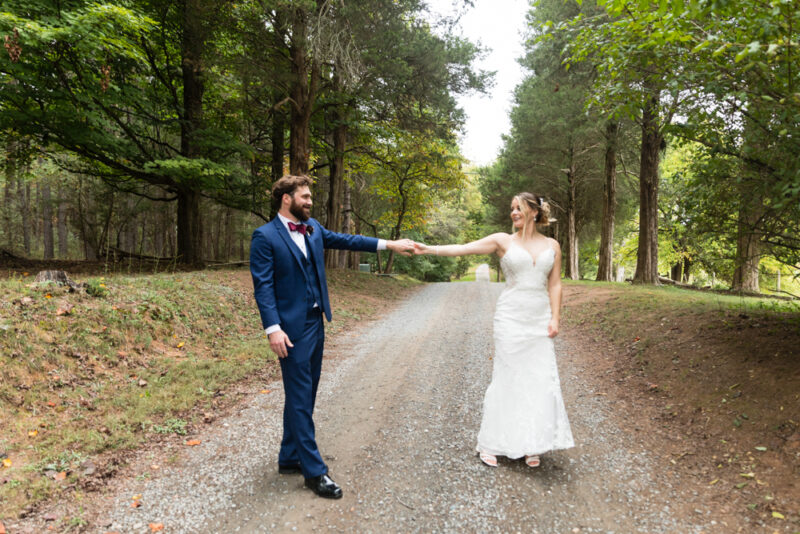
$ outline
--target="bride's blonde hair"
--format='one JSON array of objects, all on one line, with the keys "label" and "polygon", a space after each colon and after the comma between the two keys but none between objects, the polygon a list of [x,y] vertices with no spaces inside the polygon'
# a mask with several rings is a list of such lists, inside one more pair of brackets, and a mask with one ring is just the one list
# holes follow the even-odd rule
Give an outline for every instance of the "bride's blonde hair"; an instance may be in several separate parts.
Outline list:
[{"label": "bride's blonde hair", "polygon": [[[550,222],[550,206],[543,196],[537,195],[527,192],[522,192],[514,197],[524,217],[522,235],[526,236],[528,231],[530,222],[532,217],[534,225],[547,226]],[[536,212],[533,217],[529,214]]]}]

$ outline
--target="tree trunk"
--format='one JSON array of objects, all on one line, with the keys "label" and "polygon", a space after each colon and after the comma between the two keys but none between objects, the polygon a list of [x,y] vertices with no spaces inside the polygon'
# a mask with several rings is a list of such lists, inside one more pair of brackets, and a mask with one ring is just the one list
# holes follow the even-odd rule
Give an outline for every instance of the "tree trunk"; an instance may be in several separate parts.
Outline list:
[{"label": "tree trunk", "polygon": [[[344,181],[344,156],[347,139],[347,131],[346,114],[344,110],[345,104],[336,104],[333,114],[334,125],[333,136],[333,158],[330,163],[330,183],[327,208],[326,227],[335,232],[342,232]],[[326,267],[334,267],[339,265],[339,256],[346,256],[346,251],[331,250],[326,252]],[[334,90],[339,91],[338,75],[334,75]]]},{"label": "tree trunk", "polygon": [[316,97],[320,71],[318,61],[308,56],[308,15],[303,8],[295,8],[292,14],[292,26],[290,50],[292,81],[290,92],[292,102],[290,118],[290,174],[295,175],[304,175],[308,173],[310,153],[310,120]]},{"label": "tree trunk", "polygon": [[661,146],[663,139],[659,125],[659,98],[655,89],[651,85],[646,84],[647,88],[653,91],[644,106],[642,116],[642,130],[640,176],[639,238],[637,254],[637,264],[633,282],[644,284],[658,284],[658,204],[659,161]]},{"label": "tree trunk", "polygon": [[58,246],[58,254],[59,258],[63,259],[67,258],[69,254],[68,241],[67,212],[67,203],[65,199],[65,189],[59,186],[58,191],[57,224]]},{"label": "tree trunk", "polygon": [[[271,156],[271,182],[273,183],[283,176],[284,172],[285,130],[285,114],[280,110],[275,109],[272,119],[272,126],[271,141],[272,145]],[[273,216],[274,212],[269,215]]]},{"label": "tree trunk", "polygon": [[[343,180],[343,193],[342,216],[342,225],[341,232],[348,234],[352,233],[351,198],[350,189],[346,181]],[[337,267],[341,269],[344,269],[348,267],[348,259],[352,254],[348,251],[342,251],[340,255],[339,255]]]},{"label": "tree trunk", "polygon": [[618,123],[610,120],[606,125],[606,144],[604,174],[604,198],[598,271],[596,281],[613,281],[614,275],[612,263],[613,252],[614,229],[616,206],[616,163],[617,137],[619,129]]},{"label": "tree trunk", "polygon": [[23,248],[27,257],[31,256],[31,234],[32,230],[30,212],[30,196],[31,198],[30,184],[22,179],[18,179],[17,185],[18,191],[18,198],[22,223],[23,243]]},{"label": "tree trunk", "polygon": [[677,282],[681,282],[683,273],[683,261],[679,260],[676,264],[672,265],[670,272],[670,279]]},{"label": "tree trunk", "polygon": [[[360,234],[361,232],[360,221],[352,216],[352,205],[351,190],[349,185],[346,181],[345,186],[345,209],[347,210],[345,213],[346,220],[350,221],[349,225],[350,231],[354,234]],[[360,262],[360,252],[356,251],[350,251],[348,255],[348,267],[353,270],[358,270]]]},{"label": "tree trunk", "polygon": [[202,254],[203,236],[200,217],[200,193],[192,190],[183,190],[178,192],[177,227],[177,252],[180,262],[197,266],[202,264]]},{"label": "tree trunk", "polygon": [[[200,153],[195,135],[202,128],[203,112],[204,77],[202,59],[205,47],[205,31],[202,18],[204,8],[202,0],[185,0],[183,4],[182,23],[182,43],[183,119],[181,123],[181,154],[188,158],[198,157]],[[198,184],[188,183],[184,180],[180,185],[177,194],[178,198],[177,231],[178,256],[181,262],[193,265],[202,265],[202,252],[203,236],[200,212]]]},{"label": "tree trunk", "polygon": [[14,195],[13,186],[16,185],[17,178],[16,167],[16,144],[12,141],[8,141],[6,147],[5,172],[3,215],[3,228],[5,235],[5,248],[10,252],[14,250],[15,243],[12,237],[17,234],[14,230]]},{"label": "tree trunk", "polygon": [[128,195],[125,201],[125,207],[126,217],[124,230],[122,236],[122,244],[121,248],[127,252],[132,253],[136,253],[138,227],[137,218],[135,214],[136,208],[136,200],[132,195]]},{"label": "tree trunk", "polygon": [[577,204],[575,179],[573,170],[569,172],[568,205],[567,215],[568,221],[568,257],[567,270],[566,274],[569,279],[575,280],[579,280],[579,252],[576,222]]},{"label": "tree trunk", "polygon": [[42,235],[43,241],[43,260],[51,260],[55,257],[54,244],[53,217],[50,183],[42,182],[39,186],[41,193]]},{"label": "tree trunk", "polygon": [[763,212],[763,204],[760,197],[745,193],[741,198],[738,218],[736,260],[732,286],[733,290],[744,292],[759,293],[759,266],[761,251],[761,238],[755,230]]},{"label": "tree trunk", "polygon": [[96,229],[96,224],[89,220],[89,215],[84,209],[84,204],[79,198],[78,213],[78,217],[81,240],[83,245],[84,255],[85,260],[90,261],[96,261],[98,258],[98,251]]}]

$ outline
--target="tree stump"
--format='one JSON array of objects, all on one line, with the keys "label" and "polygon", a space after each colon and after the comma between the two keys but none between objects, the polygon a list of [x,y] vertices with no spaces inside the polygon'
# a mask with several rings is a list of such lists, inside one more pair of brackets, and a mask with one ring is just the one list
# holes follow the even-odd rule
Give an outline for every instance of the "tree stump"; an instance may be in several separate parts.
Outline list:
[{"label": "tree stump", "polygon": [[64,271],[58,270],[45,270],[38,273],[35,279],[34,283],[46,283],[51,282],[61,286],[65,285],[69,287],[71,292],[81,289],[86,284],[77,284],[69,278],[68,274]]}]

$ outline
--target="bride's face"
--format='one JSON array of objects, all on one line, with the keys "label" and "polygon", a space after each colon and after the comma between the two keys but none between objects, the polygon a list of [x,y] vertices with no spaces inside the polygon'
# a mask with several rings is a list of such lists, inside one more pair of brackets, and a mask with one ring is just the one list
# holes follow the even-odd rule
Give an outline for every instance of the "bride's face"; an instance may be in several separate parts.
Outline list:
[{"label": "bride's face", "polygon": [[525,217],[521,210],[518,202],[516,198],[512,200],[511,207],[511,211],[510,215],[513,225],[515,229],[522,229],[524,225]]}]

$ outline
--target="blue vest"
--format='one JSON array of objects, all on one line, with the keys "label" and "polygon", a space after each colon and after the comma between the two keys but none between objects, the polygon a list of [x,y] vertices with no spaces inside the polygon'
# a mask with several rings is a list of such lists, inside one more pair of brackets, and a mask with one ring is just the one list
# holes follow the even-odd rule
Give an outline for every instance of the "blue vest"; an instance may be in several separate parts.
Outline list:
[{"label": "blue vest", "polygon": [[321,284],[316,270],[313,265],[314,259],[311,249],[310,243],[306,239],[306,247],[307,257],[303,258],[303,266],[309,283],[306,288],[306,301],[310,303],[309,307],[313,307],[314,303],[318,305],[320,310],[322,310]]}]

